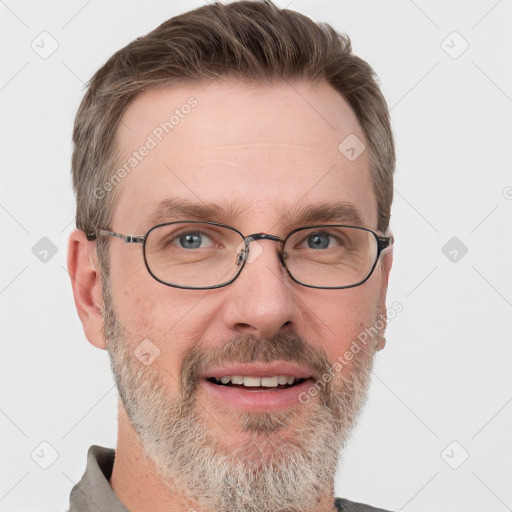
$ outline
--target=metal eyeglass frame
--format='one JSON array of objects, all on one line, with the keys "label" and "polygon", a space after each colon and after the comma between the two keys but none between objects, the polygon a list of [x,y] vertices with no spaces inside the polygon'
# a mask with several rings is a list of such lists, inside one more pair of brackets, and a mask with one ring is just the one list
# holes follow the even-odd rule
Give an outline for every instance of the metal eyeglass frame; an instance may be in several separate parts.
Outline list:
[{"label": "metal eyeglass frame", "polygon": [[[382,251],[394,244],[394,236],[381,236],[372,230],[364,227],[339,224],[328,224],[304,226],[293,230],[284,238],[262,232],[256,233],[246,236],[234,227],[217,222],[199,221],[180,221],[161,223],[149,228],[144,235],[127,235],[107,230],[100,229],[95,233],[90,233],[86,235],[88,240],[92,241],[96,240],[98,236],[110,236],[118,238],[122,240],[126,243],[139,243],[143,245],[143,255],[146,268],[152,277],[159,282],[167,286],[184,289],[198,290],[213,289],[224,287],[234,282],[238,277],[243,269],[248,256],[251,242],[255,240],[271,240],[282,244],[278,253],[280,262],[285,269],[292,280],[298,284],[306,287],[320,289],[346,289],[356,287],[365,283],[371,276],[376,266]],[[164,226],[183,223],[192,224],[205,224],[227,228],[239,234],[244,243],[244,250],[238,256],[237,265],[241,265],[234,277],[230,280],[221,284],[203,287],[192,287],[174,284],[169,283],[158,278],[151,270],[148,264],[146,254],[146,241],[150,233],[159,227]],[[370,233],[374,236],[377,242],[377,253],[373,265],[365,278],[359,282],[351,285],[335,287],[317,286],[306,284],[298,280],[292,275],[287,266],[283,257],[283,249],[286,242],[293,234],[299,231],[314,228],[324,228],[326,227],[343,227],[359,229]]]}]

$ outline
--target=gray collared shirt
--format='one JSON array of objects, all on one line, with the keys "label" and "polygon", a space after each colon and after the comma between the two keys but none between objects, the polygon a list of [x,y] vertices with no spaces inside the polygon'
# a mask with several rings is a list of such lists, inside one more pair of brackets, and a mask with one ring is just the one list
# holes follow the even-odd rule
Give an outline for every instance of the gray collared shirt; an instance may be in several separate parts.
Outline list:
[{"label": "gray collared shirt", "polygon": [[[88,449],[86,470],[80,482],[73,487],[70,496],[70,505],[69,512],[130,512],[127,508],[123,505],[110,486],[109,481],[113,469],[115,450],[94,445]],[[336,497],[335,502],[338,512],[387,512],[387,511],[359,503],[356,503]]]}]

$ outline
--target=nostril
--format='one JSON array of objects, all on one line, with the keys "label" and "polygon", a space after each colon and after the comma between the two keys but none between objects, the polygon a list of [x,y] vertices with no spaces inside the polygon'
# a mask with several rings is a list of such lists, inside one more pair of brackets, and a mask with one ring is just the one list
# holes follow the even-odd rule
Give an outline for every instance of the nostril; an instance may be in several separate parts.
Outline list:
[{"label": "nostril", "polygon": [[288,330],[292,325],[292,322],[291,321],[287,321],[282,325],[282,329],[284,330]]}]

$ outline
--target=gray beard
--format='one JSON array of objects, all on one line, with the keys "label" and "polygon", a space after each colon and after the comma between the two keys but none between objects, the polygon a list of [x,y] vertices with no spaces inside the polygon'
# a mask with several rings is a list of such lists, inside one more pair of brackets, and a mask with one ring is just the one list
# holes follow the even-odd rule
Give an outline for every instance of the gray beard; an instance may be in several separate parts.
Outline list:
[{"label": "gray beard", "polygon": [[[291,410],[263,413],[232,412],[232,419],[237,420],[243,433],[250,433],[250,441],[232,448],[224,447],[207,427],[208,415],[196,400],[197,376],[202,368],[215,357],[216,362],[228,359],[243,361],[284,359],[311,363],[312,357],[320,374],[332,365],[326,355],[311,348],[299,336],[283,335],[264,341],[245,336],[233,338],[220,350],[223,354],[211,354],[211,349],[198,343],[182,363],[179,397],[171,397],[166,391],[157,364],[146,366],[130,353],[130,341],[115,314],[107,293],[106,308],[104,313],[105,329],[112,369],[122,403],[147,455],[153,461],[161,481],[170,483],[184,493],[203,510],[222,512],[305,512],[314,510],[321,500],[332,495],[340,448],[345,446],[365,401],[373,362],[374,349],[370,345],[354,356],[352,368],[344,368],[305,405],[299,404]],[[297,428],[292,428],[300,406],[311,409]],[[288,427],[285,437],[279,433]],[[297,353],[304,355],[297,359]]]}]

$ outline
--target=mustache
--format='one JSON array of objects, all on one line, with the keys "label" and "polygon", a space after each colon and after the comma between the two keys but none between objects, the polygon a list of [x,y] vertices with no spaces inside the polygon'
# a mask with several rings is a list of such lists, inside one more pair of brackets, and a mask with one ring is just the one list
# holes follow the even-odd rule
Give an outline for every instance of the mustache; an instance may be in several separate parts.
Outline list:
[{"label": "mustache", "polygon": [[269,363],[276,360],[291,362],[307,368],[312,372],[313,377],[316,381],[331,368],[333,363],[327,353],[319,347],[307,343],[305,339],[299,335],[290,333],[278,333],[270,338],[260,338],[251,334],[236,335],[221,346],[213,346],[203,341],[197,342],[183,359],[180,370],[180,386],[183,400],[191,400],[200,381],[200,377],[208,365],[219,365],[225,363],[241,363],[262,362]]}]

